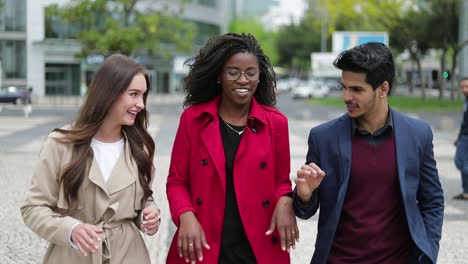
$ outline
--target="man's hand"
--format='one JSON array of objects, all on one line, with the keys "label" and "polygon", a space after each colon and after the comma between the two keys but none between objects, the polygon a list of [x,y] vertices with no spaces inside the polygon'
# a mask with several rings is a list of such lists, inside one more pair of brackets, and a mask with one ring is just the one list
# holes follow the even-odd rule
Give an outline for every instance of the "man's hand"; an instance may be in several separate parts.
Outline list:
[{"label": "man's hand", "polygon": [[297,177],[295,181],[297,189],[297,194],[300,199],[302,203],[307,203],[310,201],[313,191],[318,187],[325,176],[325,172],[320,169],[315,163],[308,163],[310,164],[303,165],[300,170],[297,171]]}]

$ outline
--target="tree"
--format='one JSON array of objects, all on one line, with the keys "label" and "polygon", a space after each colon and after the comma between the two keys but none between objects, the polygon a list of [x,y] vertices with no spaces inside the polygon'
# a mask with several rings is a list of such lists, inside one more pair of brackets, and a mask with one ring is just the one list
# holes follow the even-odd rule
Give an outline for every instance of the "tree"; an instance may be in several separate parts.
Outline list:
[{"label": "tree", "polygon": [[276,48],[278,51],[278,64],[282,66],[298,72],[310,71],[311,65],[310,56],[312,52],[320,50],[320,22],[314,17],[309,17],[302,20],[298,25],[292,24],[281,27],[278,32],[276,44]]},{"label": "tree", "polygon": [[275,45],[277,34],[274,32],[266,31],[262,23],[252,18],[246,19],[234,19],[230,26],[230,32],[241,34],[239,33],[249,33],[255,36],[257,40],[262,48],[263,52],[268,56],[270,60],[273,65],[277,65],[278,61],[278,53]]},{"label": "tree", "polygon": [[412,74],[409,76],[408,81],[409,93],[413,95],[413,90],[415,81],[421,84],[421,96],[424,101],[426,98],[425,81],[422,70],[421,59],[423,55],[427,52],[430,47],[427,38],[427,32],[429,31],[428,24],[429,15],[426,10],[422,9],[413,3],[410,3],[407,7],[389,17],[394,22],[389,25],[390,41],[392,49],[399,53],[407,51],[409,55],[409,59],[416,65],[416,70],[418,79],[414,79]]},{"label": "tree", "polygon": [[392,24],[391,17],[399,13],[407,1],[401,0],[381,0],[377,1],[357,0],[343,0],[339,1],[321,0],[307,0],[309,7],[303,20],[297,25],[292,24],[284,27],[279,31],[277,44],[279,53],[279,63],[292,67],[298,67],[302,69],[306,67],[310,69],[310,56],[311,52],[317,52],[321,50],[320,39],[326,39],[327,43],[331,43],[331,36],[333,31],[387,31],[388,26]]},{"label": "tree", "polygon": [[171,10],[166,6],[161,10],[155,10],[143,11],[137,7],[140,0],[72,0],[63,7],[52,6],[46,14],[50,16],[58,16],[64,23],[77,25],[79,29],[75,36],[82,43],[82,51],[76,56],[83,57],[96,53],[100,54],[119,53],[130,55],[157,55],[167,57],[174,51],[190,51],[192,41],[195,35],[195,28],[193,24],[179,18],[179,13]]},{"label": "tree", "polygon": [[[428,38],[433,47],[441,49],[442,53],[440,60],[440,72],[442,73],[446,71],[447,67],[447,57],[450,53],[452,55],[451,62],[452,65],[451,70],[452,75],[455,73],[458,52],[461,50],[463,43],[459,45],[458,38],[458,24],[460,1],[458,0],[448,0],[442,1],[432,0],[428,0],[427,5],[430,10],[431,14],[429,22],[429,26],[431,29],[431,33]],[[440,83],[439,88],[439,98],[443,99],[443,93],[446,89],[446,79],[442,77],[443,78],[439,78]],[[455,99],[455,83],[453,83],[450,92],[451,101]],[[456,80],[452,76],[452,80]]]}]

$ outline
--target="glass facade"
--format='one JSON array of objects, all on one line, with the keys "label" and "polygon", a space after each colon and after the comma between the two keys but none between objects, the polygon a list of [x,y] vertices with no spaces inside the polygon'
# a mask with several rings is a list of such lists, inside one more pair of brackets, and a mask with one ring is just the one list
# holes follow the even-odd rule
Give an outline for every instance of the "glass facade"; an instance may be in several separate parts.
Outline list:
[{"label": "glass facade", "polygon": [[200,22],[193,22],[197,28],[197,34],[195,38],[194,43],[196,47],[192,47],[197,50],[205,43],[207,39],[213,36],[221,34],[221,30],[219,26],[217,25]]},{"label": "glass facade", "polygon": [[218,1],[214,0],[189,0],[186,2],[195,4],[204,5],[210,7],[216,7],[216,2]]},{"label": "glass facade", "polygon": [[26,46],[24,40],[0,40],[0,58],[2,65],[2,79],[17,79],[26,78]]},{"label": "glass facade", "polygon": [[0,31],[12,32],[21,32],[26,31],[26,0],[2,0],[3,6],[0,10]]},{"label": "glass facade", "polygon": [[45,88],[45,95],[80,95],[80,66],[77,64],[46,64],[46,70],[45,77],[46,81]]}]

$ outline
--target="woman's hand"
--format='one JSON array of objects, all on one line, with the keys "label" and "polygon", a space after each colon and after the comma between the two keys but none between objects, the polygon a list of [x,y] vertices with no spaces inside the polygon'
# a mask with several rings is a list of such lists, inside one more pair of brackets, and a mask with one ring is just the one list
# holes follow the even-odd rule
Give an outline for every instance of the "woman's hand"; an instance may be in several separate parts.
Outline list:
[{"label": "woman's hand", "polygon": [[189,211],[184,213],[180,215],[180,222],[178,232],[178,240],[177,244],[179,255],[179,257],[184,257],[186,262],[196,263],[197,259],[201,262],[203,259],[202,247],[208,250],[211,249],[206,240],[205,234],[199,222],[193,212]]},{"label": "woman's hand", "polygon": [[154,235],[158,230],[160,226],[161,218],[160,214],[160,210],[159,208],[155,209],[148,207],[147,207],[142,211],[141,215],[142,219],[141,223],[141,228],[144,232],[146,234],[150,235]]},{"label": "woman's hand", "polygon": [[276,227],[279,233],[280,238],[281,242],[281,246],[282,250],[290,252],[291,247],[295,249],[296,242],[299,242],[299,231],[296,220],[293,207],[293,199],[288,196],[282,196],[278,201],[272,216],[270,227],[266,234],[267,235],[271,235]]},{"label": "woman's hand", "polygon": [[76,245],[82,255],[86,256],[90,253],[95,253],[98,246],[101,241],[100,234],[102,234],[103,230],[95,226],[90,224],[80,223],[74,227],[71,234],[71,238],[72,242]]}]

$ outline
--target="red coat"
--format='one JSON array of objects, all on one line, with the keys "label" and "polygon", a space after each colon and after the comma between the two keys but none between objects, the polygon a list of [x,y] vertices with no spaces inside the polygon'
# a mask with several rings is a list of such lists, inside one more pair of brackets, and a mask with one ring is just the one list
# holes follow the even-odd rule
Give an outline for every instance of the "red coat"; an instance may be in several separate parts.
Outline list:
[{"label": "red coat", "polygon": [[[274,108],[261,105],[253,99],[248,123],[238,148],[234,164],[234,184],[241,218],[253,251],[259,264],[290,263],[289,254],[281,250],[278,231],[269,236],[264,235],[269,227],[273,211],[279,198],[292,191],[290,177],[290,154],[287,118]],[[225,170],[225,157],[221,135],[218,111],[220,96],[210,102],[189,107],[182,113],[172,152],[171,163],[167,183],[167,194],[173,221],[178,227],[180,214],[189,211],[194,212],[205,233],[210,250],[203,249],[204,263],[218,263],[225,206],[226,175]],[[172,242],[167,259],[167,263],[185,263],[184,258],[179,258],[177,247],[177,232]]]}]

